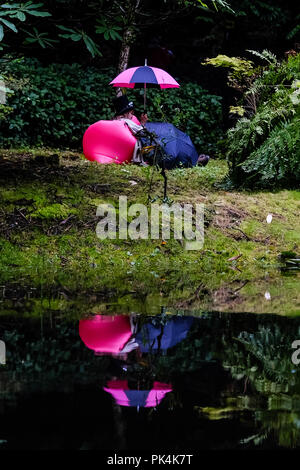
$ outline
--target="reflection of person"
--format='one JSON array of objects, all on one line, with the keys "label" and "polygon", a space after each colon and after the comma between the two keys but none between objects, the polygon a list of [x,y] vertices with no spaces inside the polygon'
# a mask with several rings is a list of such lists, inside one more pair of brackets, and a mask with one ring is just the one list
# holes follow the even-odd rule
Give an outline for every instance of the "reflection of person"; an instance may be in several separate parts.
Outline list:
[{"label": "reflection of person", "polygon": [[129,128],[132,133],[137,139],[133,154],[131,162],[139,164],[142,166],[148,166],[146,162],[143,159],[141,152],[142,145],[138,137],[139,132],[144,131],[144,125],[147,121],[148,117],[146,113],[142,113],[140,121],[137,120],[134,115],[134,106],[133,102],[130,102],[125,94],[114,99],[113,102],[115,110],[115,114],[114,119],[123,120]]}]

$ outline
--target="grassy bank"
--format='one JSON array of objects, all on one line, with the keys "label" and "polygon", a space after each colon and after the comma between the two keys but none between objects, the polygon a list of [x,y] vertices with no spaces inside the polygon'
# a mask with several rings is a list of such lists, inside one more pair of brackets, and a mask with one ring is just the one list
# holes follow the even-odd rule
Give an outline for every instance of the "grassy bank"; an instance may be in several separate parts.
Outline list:
[{"label": "grassy bank", "polygon": [[[97,205],[109,202],[117,206],[119,195],[127,196],[129,205],[134,202],[147,203],[149,194],[159,204],[163,189],[163,181],[160,175],[149,167],[102,165],[87,162],[80,154],[47,150],[10,151],[2,150],[0,154],[1,185],[0,192],[1,214],[0,232],[1,242],[1,284],[7,292],[15,292],[7,297],[6,309],[21,290],[27,294],[29,287],[57,303],[81,298],[98,308],[110,305],[113,310],[157,310],[162,305],[180,309],[205,308],[232,310],[243,308],[249,311],[274,311],[281,313],[283,294],[288,311],[295,314],[300,311],[299,279],[297,275],[280,276],[279,268],[282,264],[279,255],[288,251],[300,253],[300,191],[256,192],[239,192],[220,189],[219,184],[227,173],[227,166],[225,161],[211,161],[206,168],[178,169],[168,173],[168,198],[174,202],[203,203],[205,207],[205,243],[200,251],[186,251],[183,242],[176,240],[99,240],[96,235],[96,227],[99,219],[96,215]],[[272,304],[264,296],[265,291],[271,292]],[[274,218],[269,225],[265,219],[270,212]],[[280,288],[282,295],[276,300]]]}]

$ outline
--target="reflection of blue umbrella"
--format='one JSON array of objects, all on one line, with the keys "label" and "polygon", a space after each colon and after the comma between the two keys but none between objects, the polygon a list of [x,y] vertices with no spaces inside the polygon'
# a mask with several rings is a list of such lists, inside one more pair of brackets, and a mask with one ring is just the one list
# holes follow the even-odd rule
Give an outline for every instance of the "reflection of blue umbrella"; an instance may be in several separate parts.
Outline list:
[{"label": "reflection of blue umbrella", "polygon": [[160,143],[166,153],[165,164],[165,168],[170,169],[178,166],[191,167],[196,165],[198,158],[198,153],[193,143],[188,135],[176,128],[172,123],[149,122],[145,126],[148,131],[156,134],[157,138],[156,140]]},{"label": "reflection of blue umbrella", "polygon": [[135,406],[146,407],[146,404],[148,396],[150,391],[148,390],[127,390],[124,392],[128,400],[128,406]]},{"label": "reflection of blue umbrella", "polygon": [[136,340],[139,344],[142,352],[148,352],[158,350],[165,350],[174,346],[181,341],[186,338],[187,334],[191,327],[194,320],[194,317],[173,317],[164,324],[157,324],[147,323],[142,326],[140,331],[136,336]]}]

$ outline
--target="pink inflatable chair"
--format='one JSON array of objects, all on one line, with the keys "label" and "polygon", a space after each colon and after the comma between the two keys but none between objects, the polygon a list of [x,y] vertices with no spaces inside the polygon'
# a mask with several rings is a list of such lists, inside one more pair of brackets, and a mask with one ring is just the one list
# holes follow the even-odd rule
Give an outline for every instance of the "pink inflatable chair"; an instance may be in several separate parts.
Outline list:
[{"label": "pink inflatable chair", "polygon": [[[128,163],[132,160],[133,152],[136,143],[136,139],[124,121],[120,120],[114,120],[110,121],[102,120],[91,125],[86,131],[83,137],[83,151],[84,155],[88,160],[97,162],[103,164],[109,164],[114,163],[119,164]],[[133,116],[133,121],[138,124],[140,124],[138,120]]]}]

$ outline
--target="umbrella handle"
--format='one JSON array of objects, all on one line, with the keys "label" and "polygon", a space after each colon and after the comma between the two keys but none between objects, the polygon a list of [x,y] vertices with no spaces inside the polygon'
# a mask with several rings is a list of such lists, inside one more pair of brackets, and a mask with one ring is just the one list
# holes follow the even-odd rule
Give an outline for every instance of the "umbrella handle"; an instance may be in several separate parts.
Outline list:
[{"label": "umbrella handle", "polygon": [[146,83],[144,83],[144,114],[146,111]]}]

